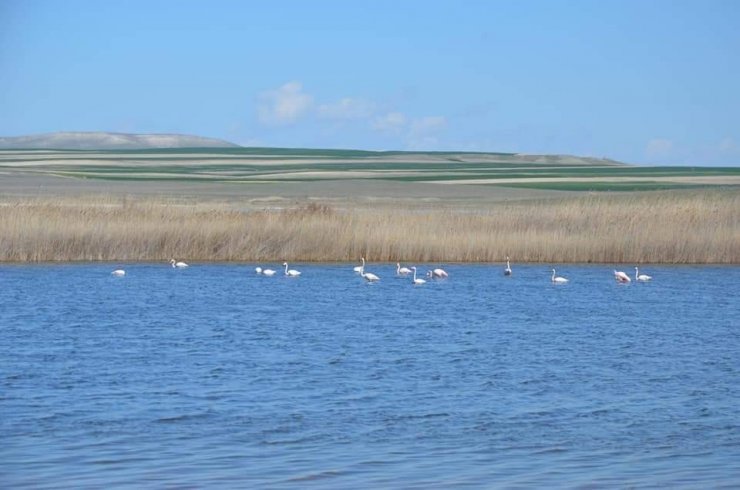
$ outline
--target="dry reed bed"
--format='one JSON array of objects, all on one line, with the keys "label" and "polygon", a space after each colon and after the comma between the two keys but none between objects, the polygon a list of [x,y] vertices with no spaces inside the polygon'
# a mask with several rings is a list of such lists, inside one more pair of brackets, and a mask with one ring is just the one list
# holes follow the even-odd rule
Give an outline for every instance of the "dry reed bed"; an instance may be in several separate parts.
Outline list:
[{"label": "dry reed bed", "polygon": [[246,211],[227,204],[176,203],[152,199],[45,199],[0,201],[0,262],[85,261],[163,261],[173,257],[195,261],[248,261],[252,262],[311,261],[356,261],[362,255],[375,262],[500,262],[508,254],[517,262],[674,263],[740,264],[740,195],[736,192],[707,191],[688,193],[655,193],[635,195],[594,195],[558,200],[499,204],[475,211],[448,206],[437,209],[385,208],[333,208],[318,204],[303,205],[293,209]]}]

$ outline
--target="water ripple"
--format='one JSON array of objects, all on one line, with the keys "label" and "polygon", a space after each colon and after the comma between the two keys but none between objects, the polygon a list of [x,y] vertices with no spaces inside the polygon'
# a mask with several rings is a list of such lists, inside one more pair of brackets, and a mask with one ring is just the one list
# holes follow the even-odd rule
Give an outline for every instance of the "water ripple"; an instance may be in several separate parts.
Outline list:
[{"label": "water ripple", "polygon": [[131,264],[123,280],[111,280],[108,267],[96,265],[0,266],[0,301],[0,485],[12,488],[205,487],[333,488],[650,487],[734,487],[740,479],[740,384],[740,303],[733,291],[740,290],[740,267],[653,267],[653,284],[617,287],[607,266],[569,266],[569,287],[552,288],[542,266],[520,266],[512,279],[490,274],[490,266],[449,266],[451,279],[417,288],[393,279],[394,266],[378,264],[373,269],[385,279],[369,288],[346,266],[299,265],[304,274],[297,280],[257,277],[251,267],[194,264],[184,275],[159,265]]}]

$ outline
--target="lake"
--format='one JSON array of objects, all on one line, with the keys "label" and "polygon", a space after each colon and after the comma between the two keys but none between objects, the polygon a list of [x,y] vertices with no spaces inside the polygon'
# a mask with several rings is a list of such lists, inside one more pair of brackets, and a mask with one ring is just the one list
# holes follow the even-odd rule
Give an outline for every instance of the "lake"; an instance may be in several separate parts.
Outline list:
[{"label": "lake", "polygon": [[[503,277],[501,265],[445,265],[450,278],[413,287],[410,278],[395,278],[395,265],[370,263],[366,268],[382,278],[370,285],[351,270],[355,264],[290,265],[303,273],[299,278],[285,278],[278,263],[276,277],[256,276],[253,265],[211,264],[176,270],[166,264],[0,265],[0,485],[7,488],[210,487],[311,488],[671,487],[675,488],[738,487],[740,474],[740,267],[644,266],[651,283],[617,285],[610,265],[559,265],[556,271],[571,280],[567,285],[552,285],[550,265],[513,265],[513,277]],[[109,275],[119,265],[127,269],[125,278]],[[634,277],[633,267],[619,267]]]}]

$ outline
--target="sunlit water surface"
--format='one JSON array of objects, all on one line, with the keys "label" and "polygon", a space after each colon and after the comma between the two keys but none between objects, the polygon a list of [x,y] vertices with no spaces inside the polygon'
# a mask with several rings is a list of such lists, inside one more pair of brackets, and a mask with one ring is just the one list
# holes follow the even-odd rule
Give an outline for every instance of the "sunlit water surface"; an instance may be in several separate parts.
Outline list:
[{"label": "sunlit water surface", "polygon": [[549,266],[514,266],[514,277],[505,278],[499,265],[448,265],[449,279],[416,287],[396,276],[391,265],[368,265],[382,280],[368,285],[346,265],[290,265],[304,272],[300,278],[258,276],[246,265],[196,265],[181,271],[162,265],[127,265],[125,278],[111,277],[109,265],[0,266],[0,486],[8,488],[163,487],[377,488],[502,487],[735,487],[740,484],[740,267],[644,267],[655,278],[650,284],[617,285],[608,266],[560,266],[557,273],[571,279],[567,286],[552,286]]}]

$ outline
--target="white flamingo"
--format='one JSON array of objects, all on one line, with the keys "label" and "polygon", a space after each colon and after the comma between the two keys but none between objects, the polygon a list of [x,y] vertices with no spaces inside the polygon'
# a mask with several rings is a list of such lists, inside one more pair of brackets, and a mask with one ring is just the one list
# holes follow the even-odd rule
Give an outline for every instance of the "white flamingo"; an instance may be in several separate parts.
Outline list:
[{"label": "white flamingo", "polygon": [[406,267],[401,267],[399,262],[398,264],[397,262],[397,269],[396,271],[397,275],[407,275],[412,272],[412,270]]},{"label": "white flamingo", "polygon": [[126,272],[124,271],[126,270],[118,269],[111,272],[111,275],[119,277],[125,276]]},{"label": "white flamingo", "polygon": [[418,285],[425,284],[426,282],[427,281],[421,278],[417,278],[417,269],[414,265],[414,267],[412,267],[413,273],[413,283],[414,285]]},{"label": "white flamingo", "polygon": [[367,273],[363,272],[361,275],[366,281],[371,282],[376,282],[380,280],[380,278],[376,275],[372,273]]},{"label": "white flamingo", "polygon": [[363,264],[359,266],[355,266],[353,269],[354,272],[362,274],[361,273],[363,272],[364,268],[365,260],[363,256],[361,259],[362,263]]},{"label": "white flamingo", "polygon": [[175,261],[175,259],[171,259],[170,262],[173,268],[184,268],[188,267],[188,264],[184,262],[180,261]]},{"label": "white flamingo", "polygon": [[301,272],[298,271],[293,269],[288,270],[288,263],[284,261],[283,265],[285,268],[285,276],[293,277],[297,277],[301,275]]},{"label": "white flamingo", "polygon": [[512,271],[509,260],[509,258],[507,255],[506,260],[506,267],[504,270],[504,275],[506,276],[510,276],[512,275]]},{"label": "white flamingo", "polygon": [[436,268],[431,271],[431,276],[434,278],[446,278],[448,277],[448,273],[444,270],[440,268]]},{"label": "white flamingo", "polygon": [[614,275],[617,282],[622,283],[630,283],[631,281],[629,276],[625,273],[621,271],[618,271],[614,270]]},{"label": "white flamingo", "polygon": [[568,279],[564,278],[565,277],[556,276],[556,272],[555,269],[552,269],[552,276],[551,281],[556,284],[564,284],[568,282]]},{"label": "white flamingo", "polygon": [[635,279],[640,282],[646,282],[651,280],[653,277],[645,274],[639,274],[639,272],[638,267],[635,267]]},{"label": "white flamingo", "polygon": [[360,273],[361,277],[363,277],[366,281],[371,282],[376,282],[380,280],[380,278],[376,275],[372,273],[367,273],[364,271],[365,261],[363,257],[362,259],[362,267]]}]

